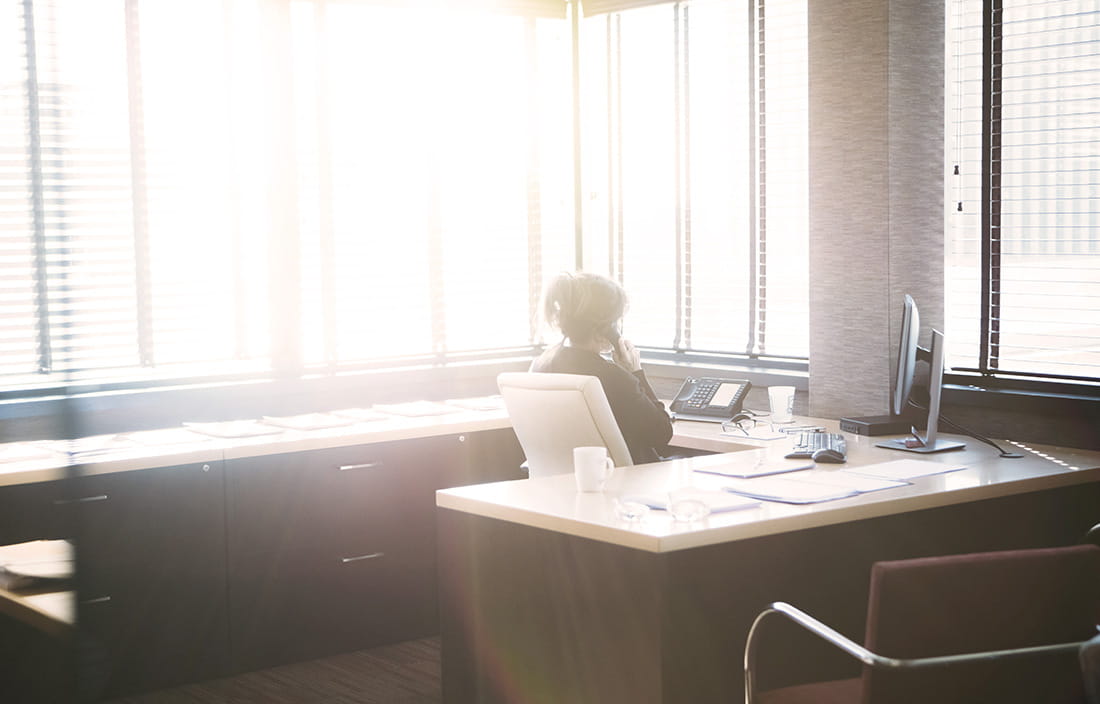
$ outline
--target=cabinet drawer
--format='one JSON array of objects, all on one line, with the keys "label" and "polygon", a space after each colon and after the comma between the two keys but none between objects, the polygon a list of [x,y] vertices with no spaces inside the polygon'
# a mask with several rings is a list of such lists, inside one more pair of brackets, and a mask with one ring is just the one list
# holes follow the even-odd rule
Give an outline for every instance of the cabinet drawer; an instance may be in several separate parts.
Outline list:
[{"label": "cabinet drawer", "polygon": [[227,468],[228,504],[228,548],[231,562],[246,553],[320,548],[351,553],[363,547],[364,538],[395,531],[417,533],[431,541],[434,510],[434,492],[447,450],[452,444],[442,438],[395,443],[387,443],[233,460]]},{"label": "cabinet drawer", "polygon": [[62,513],[62,505],[57,502],[61,499],[66,480],[0,487],[0,544],[9,544],[25,542],[33,540],[66,538],[66,528]]},{"label": "cabinet drawer", "polygon": [[64,502],[74,513],[74,527],[78,536],[78,553],[81,563],[93,563],[100,566],[127,563],[156,564],[169,562],[195,566],[224,563],[224,475],[221,461],[81,477],[72,481]]},{"label": "cabinet drawer", "polygon": [[231,661],[233,670],[242,671],[425,636],[438,631],[434,556],[397,547],[391,550],[339,557],[329,552],[285,551],[272,555],[252,554],[232,567],[230,594]]},{"label": "cabinet drawer", "polygon": [[228,631],[225,577],[223,569],[203,570],[163,562],[157,564],[133,565],[127,569],[90,565],[82,570],[78,595],[78,614],[84,651],[88,656],[83,673],[86,687],[108,698],[222,676],[228,670]]}]

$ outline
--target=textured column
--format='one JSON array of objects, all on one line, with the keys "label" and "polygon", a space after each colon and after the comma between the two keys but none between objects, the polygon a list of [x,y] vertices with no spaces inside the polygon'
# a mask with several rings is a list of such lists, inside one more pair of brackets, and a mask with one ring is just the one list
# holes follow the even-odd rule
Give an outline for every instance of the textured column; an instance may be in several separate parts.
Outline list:
[{"label": "textured column", "polygon": [[929,326],[943,327],[943,149],[944,11],[943,0],[809,0],[809,116],[810,391],[810,414],[829,417],[887,413],[903,293],[915,298],[922,314],[922,344],[927,344]]}]

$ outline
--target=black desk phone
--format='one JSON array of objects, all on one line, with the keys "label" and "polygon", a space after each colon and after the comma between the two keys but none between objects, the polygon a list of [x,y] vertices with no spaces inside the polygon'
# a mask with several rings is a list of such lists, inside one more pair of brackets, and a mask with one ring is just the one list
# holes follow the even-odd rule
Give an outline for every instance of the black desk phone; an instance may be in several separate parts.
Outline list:
[{"label": "black desk phone", "polygon": [[750,381],[704,377],[688,377],[684,381],[670,407],[674,419],[699,420],[718,422],[729,420],[741,410],[745,397],[751,386]]}]

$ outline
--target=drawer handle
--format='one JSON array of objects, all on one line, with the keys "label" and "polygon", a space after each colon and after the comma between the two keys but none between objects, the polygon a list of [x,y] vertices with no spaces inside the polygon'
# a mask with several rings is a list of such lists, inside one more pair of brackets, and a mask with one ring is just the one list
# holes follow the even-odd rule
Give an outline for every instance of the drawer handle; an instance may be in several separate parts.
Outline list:
[{"label": "drawer handle", "polygon": [[109,499],[108,495],[98,495],[96,496],[91,496],[74,499],[69,499],[55,500],[54,505],[62,505],[76,503],[87,503],[101,501]]},{"label": "drawer handle", "polygon": [[359,556],[342,558],[341,561],[343,563],[348,563],[371,559],[372,559],[384,556],[385,553],[381,552],[373,553]]},{"label": "drawer handle", "polygon": [[345,471],[365,469],[370,469],[381,465],[381,462],[370,462],[366,463],[339,466],[339,471]]},{"label": "drawer handle", "polygon": [[104,596],[100,597],[86,600],[81,603],[87,605],[111,602],[111,596]]}]

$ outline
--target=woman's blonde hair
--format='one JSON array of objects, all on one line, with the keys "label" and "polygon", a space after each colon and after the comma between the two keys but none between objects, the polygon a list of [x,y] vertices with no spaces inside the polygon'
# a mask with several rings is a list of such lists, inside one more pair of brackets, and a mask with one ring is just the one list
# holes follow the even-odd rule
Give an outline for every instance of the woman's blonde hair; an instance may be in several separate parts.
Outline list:
[{"label": "woman's blonde hair", "polygon": [[627,299],[624,289],[615,281],[605,276],[585,272],[569,273],[558,274],[548,283],[544,292],[542,306],[543,317],[547,323],[559,329],[565,337],[576,343],[585,344],[597,337],[607,337],[607,329],[615,326],[626,311]]}]

